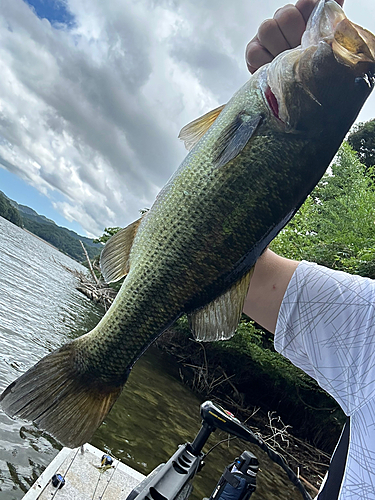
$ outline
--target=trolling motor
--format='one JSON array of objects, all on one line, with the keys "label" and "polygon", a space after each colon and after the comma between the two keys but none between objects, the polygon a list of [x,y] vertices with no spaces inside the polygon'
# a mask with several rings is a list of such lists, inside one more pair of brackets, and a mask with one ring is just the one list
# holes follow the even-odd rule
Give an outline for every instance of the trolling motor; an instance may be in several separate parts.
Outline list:
[{"label": "trolling motor", "polygon": [[[297,487],[305,500],[312,500],[295,474],[287,465],[282,457],[269,447],[261,438],[256,435],[229,412],[207,400],[200,408],[202,420],[202,425],[193,442],[181,445],[168,462],[157,467],[129,494],[126,500],[186,500],[192,491],[191,483],[196,473],[200,471],[204,464],[203,460],[205,456],[202,450],[212,432],[219,429],[224,431],[243,440],[256,444],[267,453],[270,458],[277,463],[286,471],[289,478]],[[256,488],[256,475],[259,469],[258,459],[250,451],[245,451],[235,461],[226,468],[209,499],[210,500],[248,500]]]},{"label": "trolling motor", "polygon": [[226,468],[209,499],[210,500],[247,500],[256,489],[256,475],[259,469],[259,463],[255,455],[248,451],[244,451],[239,458],[238,458]]},{"label": "trolling motor", "polygon": [[[128,496],[127,500],[180,500],[187,498],[192,489],[190,482],[198,471],[202,468],[204,455],[202,450],[212,432],[218,428],[233,435],[249,441],[251,431],[230,413],[209,401],[201,404],[200,411],[202,419],[202,426],[192,443],[181,445],[167,463],[160,465],[143,480]],[[249,492],[249,495],[236,495],[235,500],[246,500],[255,489],[256,475],[258,468],[258,460],[249,452],[245,452],[232,464],[227,468],[211,496],[211,500],[229,500],[233,499],[227,494],[241,488],[241,492]]]}]

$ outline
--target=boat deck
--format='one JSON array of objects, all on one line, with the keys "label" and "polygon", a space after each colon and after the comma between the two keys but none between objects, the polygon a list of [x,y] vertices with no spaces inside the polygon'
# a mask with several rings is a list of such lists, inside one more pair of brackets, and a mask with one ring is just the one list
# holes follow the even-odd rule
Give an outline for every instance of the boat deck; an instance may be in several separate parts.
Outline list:
[{"label": "boat deck", "polygon": [[[114,459],[111,467],[101,467],[102,451],[86,443],[82,448],[75,449],[63,448],[25,495],[22,500],[113,500],[125,500],[129,494],[145,476],[115,459]],[[51,479],[56,474],[60,474],[65,480],[65,485],[61,488],[53,487]]]}]

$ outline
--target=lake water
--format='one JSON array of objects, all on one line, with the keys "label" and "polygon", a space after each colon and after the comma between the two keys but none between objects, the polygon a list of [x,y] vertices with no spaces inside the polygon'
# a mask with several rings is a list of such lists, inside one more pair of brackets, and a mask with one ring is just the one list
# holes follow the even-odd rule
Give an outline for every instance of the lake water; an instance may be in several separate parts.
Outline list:
[{"label": "lake water", "polygon": [[[76,278],[62,266],[80,270],[84,268],[52,247],[0,217],[0,391],[27,369],[52,350],[91,329],[101,318],[103,311],[75,289]],[[192,440],[200,427],[199,406],[202,401],[178,380],[178,368],[170,357],[151,348],[136,365],[122,394],[103,424],[94,435],[92,444],[113,455],[145,475],[161,462],[165,462],[176,449],[178,445]],[[19,500],[62,447],[50,436],[39,430],[31,423],[9,418],[0,409],[0,500]],[[197,500],[210,495],[225,466],[247,448],[258,456],[262,470],[258,475],[258,488],[251,500],[301,499],[300,495],[289,483],[284,472],[276,466],[259,450],[248,445],[232,443],[218,446],[206,459],[206,465],[195,482],[192,500]],[[216,433],[209,438],[211,446],[225,436]]]}]

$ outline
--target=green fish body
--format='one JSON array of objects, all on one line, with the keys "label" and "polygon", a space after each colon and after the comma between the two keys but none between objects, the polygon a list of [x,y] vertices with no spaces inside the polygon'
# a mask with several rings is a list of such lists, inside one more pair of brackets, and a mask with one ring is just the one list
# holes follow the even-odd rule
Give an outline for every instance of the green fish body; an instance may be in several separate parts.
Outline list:
[{"label": "green fish body", "polygon": [[[160,193],[151,209],[138,221],[121,231],[108,242],[101,259],[103,273],[109,282],[127,276],[111,308],[92,331],[48,355],[8,387],[1,396],[2,406],[8,414],[34,421],[68,446],[78,446],[89,440],[119,395],[132,367],[149,345],[183,314],[188,313],[193,332],[199,340],[225,339],[234,334],[248,289],[254,264],[266,247],[295,213],[323,174],[372,89],[375,66],[375,36],[351,24],[335,2],[321,0],[311,17],[302,47],[286,52],[255,73],[225,106],[213,111],[184,128],[181,135],[191,150],[187,157]],[[331,31],[326,31],[326,18],[331,19]]]}]

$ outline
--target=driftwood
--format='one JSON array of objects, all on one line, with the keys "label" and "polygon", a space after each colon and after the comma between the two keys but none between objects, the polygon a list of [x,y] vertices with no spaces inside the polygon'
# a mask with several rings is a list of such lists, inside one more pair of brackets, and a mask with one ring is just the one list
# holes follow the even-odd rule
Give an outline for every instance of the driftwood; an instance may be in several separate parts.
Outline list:
[{"label": "driftwood", "polygon": [[[91,261],[83,243],[80,239],[80,242],[86,258],[91,277],[86,273],[69,268],[66,266],[62,266],[78,279],[78,284],[76,285],[76,289],[85,295],[94,302],[103,306],[107,311],[112,304],[116,296],[117,292],[105,283],[101,278],[100,269],[97,263]],[[95,269],[100,277],[99,279],[95,271]]]},{"label": "driftwood", "polygon": [[99,285],[99,281],[94,271],[93,267],[86,249],[82,241],[80,240],[79,240],[85,255],[89,268],[91,275],[93,278],[94,282],[98,285]]},{"label": "driftwood", "polygon": [[76,286],[77,290],[84,294],[91,300],[103,306],[107,311],[113,302],[117,292],[105,284],[95,284],[90,282],[85,279],[78,278],[81,280],[81,283]]},{"label": "driftwood", "polygon": [[76,289],[85,295],[94,302],[103,306],[106,311],[110,308],[117,294],[116,290],[113,289],[95,275],[94,265],[88,260],[90,263],[90,275],[81,271],[74,269],[72,269],[60,263],[61,266],[76,277],[78,281]]},{"label": "driftwood", "polygon": [[102,281],[100,280],[96,283],[84,272],[75,270],[61,264],[65,269],[76,277],[78,281],[76,289],[85,295],[91,300],[96,303],[102,305],[107,311],[112,304],[117,294],[117,292]]}]

